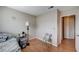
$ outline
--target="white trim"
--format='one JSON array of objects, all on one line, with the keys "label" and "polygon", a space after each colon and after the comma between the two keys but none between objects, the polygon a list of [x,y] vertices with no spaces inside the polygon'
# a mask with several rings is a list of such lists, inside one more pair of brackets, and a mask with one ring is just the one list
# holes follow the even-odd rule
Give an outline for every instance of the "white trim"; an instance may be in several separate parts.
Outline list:
[{"label": "white trim", "polygon": [[[59,47],[57,45],[49,42],[44,41],[43,38],[38,37],[34,37],[34,38],[38,38],[37,39],[42,41],[43,42],[50,44],[56,47]],[[33,38],[32,37],[32,39],[33,39]]]}]

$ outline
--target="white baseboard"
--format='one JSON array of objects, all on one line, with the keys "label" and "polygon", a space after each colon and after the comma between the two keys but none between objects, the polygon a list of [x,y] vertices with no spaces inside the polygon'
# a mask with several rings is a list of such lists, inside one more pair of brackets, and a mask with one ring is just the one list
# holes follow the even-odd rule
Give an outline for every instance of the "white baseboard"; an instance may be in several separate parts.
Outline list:
[{"label": "white baseboard", "polygon": [[34,37],[34,38],[38,38],[37,39],[42,41],[43,42],[50,44],[56,47],[57,47],[57,45],[49,42],[44,41],[43,38],[38,37]]}]

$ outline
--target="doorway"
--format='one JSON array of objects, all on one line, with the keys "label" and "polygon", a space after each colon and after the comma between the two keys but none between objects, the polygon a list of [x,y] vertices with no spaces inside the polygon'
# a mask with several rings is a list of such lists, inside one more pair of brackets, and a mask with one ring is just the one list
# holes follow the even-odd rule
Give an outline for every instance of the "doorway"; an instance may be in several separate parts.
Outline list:
[{"label": "doorway", "polygon": [[62,43],[67,43],[67,45],[71,45],[75,50],[75,15],[69,15],[71,16],[66,16],[62,17],[62,38],[61,43],[64,42]]},{"label": "doorway", "polygon": [[65,39],[75,39],[75,15],[71,15],[73,16],[66,16],[62,17],[62,38]]}]

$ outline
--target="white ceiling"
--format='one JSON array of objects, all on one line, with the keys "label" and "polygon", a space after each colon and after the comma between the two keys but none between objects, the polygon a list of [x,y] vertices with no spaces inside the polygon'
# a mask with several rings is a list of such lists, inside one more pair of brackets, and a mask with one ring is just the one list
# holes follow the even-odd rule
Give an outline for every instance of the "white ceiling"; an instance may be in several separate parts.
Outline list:
[{"label": "white ceiling", "polygon": [[19,11],[27,13],[31,15],[37,16],[45,13],[51,11],[56,8],[60,10],[61,11],[71,10],[75,8],[79,8],[75,6],[55,6],[55,7],[51,9],[47,9],[51,6],[7,6],[7,7],[18,10]]}]

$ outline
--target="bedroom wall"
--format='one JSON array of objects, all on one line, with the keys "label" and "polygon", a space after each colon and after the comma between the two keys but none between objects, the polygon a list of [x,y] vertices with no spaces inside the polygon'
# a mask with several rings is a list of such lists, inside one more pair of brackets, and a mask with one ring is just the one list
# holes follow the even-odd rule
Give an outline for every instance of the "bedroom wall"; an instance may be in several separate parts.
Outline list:
[{"label": "bedroom wall", "polygon": [[27,27],[26,29],[25,22],[28,21],[29,21],[30,25],[30,33],[31,37],[35,36],[35,19],[36,17],[31,15],[20,12],[13,9],[12,9],[5,7],[0,7],[0,32],[7,32],[15,34],[17,34],[23,31],[27,32]]},{"label": "bedroom wall", "polygon": [[62,27],[61,29],[62,22],[60,18],[61,13],[58,9],[57,12],[57,44],[58,46],[61,42],[62,36]]},{"label": "bedroom wall", "polygon": [[52,34],[52,44],[56,46],[57,46],[57,9],[55,9],[50,12],[36,17],[36,26],[37,24],[36,28],[37,32],[36,30],[36,36],[42,40],[43,40],[45,33],[49,33]]}]

